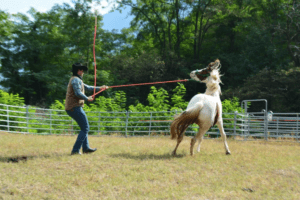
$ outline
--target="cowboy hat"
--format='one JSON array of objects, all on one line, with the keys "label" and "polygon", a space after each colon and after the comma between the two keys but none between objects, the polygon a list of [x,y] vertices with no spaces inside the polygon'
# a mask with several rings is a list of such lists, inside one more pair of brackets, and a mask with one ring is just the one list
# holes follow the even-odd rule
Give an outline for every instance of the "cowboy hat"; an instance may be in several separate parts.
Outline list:
[{"label": "cowboy hat", "polygon": [[75,63],[72,65],[72,69],[71,72],[76,72],[76,74],[78,70],[84,70],[86,73],[88,70],[87,66],[80,63]]}]

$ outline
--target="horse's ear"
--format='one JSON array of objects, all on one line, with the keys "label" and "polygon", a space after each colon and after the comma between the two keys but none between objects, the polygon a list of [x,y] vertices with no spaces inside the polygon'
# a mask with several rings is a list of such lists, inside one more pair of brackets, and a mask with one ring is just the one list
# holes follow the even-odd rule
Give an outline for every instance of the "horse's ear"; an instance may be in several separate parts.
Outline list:
[{"label": "horse's ear", "polygon": [[211,62],[208,66],[207,69],[209,69],[211,71],[218,68],[220,64],[220,60],[218,59],[216,59],[215,62]]},{"label": "horse's ear", "polygon": [[214,69],[218,69],[220,65],[220,60],[218,59],[216,59],[214,63],[213,61],[213,65],[211,67],[212,71]]}]

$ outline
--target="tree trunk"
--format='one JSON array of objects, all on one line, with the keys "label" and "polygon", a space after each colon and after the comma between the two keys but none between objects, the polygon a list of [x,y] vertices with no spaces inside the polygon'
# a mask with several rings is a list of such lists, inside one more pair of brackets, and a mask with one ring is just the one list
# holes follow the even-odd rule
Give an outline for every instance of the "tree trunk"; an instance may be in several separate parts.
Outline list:
[{"label": "tree trunk", "polygon": [[194,35],[194,42],[193,46],[194,52],[194,58],[196,61],[198,53],[197,52],[197,38],[198,22],[199,15],[200,5],[200,0],[199,1],[199,2],[196,12],[195,28]]},{"label": "tree trunk", "polygon": [[175,6],[176,14],[176,20],[177,22],[176,27],[177,25],[176,29],[176,33],[177,39],[175,46],[175,52],[177,53],[177,57],[180,58],[180,45],[181,41],[180,28],[179,10],[179,0],[176,0]]}]

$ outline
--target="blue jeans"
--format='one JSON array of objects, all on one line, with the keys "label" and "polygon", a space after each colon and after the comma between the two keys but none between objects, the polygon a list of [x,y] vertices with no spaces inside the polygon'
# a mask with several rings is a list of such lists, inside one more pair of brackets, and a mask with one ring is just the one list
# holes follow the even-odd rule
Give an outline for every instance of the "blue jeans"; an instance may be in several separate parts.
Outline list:
[{"label": "blue jeans", "polygon": [[79,126],[81,130],[73,147],[72,153],[73,152],[79,152],[82,146],[83,151],[85,151],[90,148],[89,145],[88,139],[89,125],[87,117],[82,107],[75,107],[70,110],[66,110],[67,114],[75,120]]}]

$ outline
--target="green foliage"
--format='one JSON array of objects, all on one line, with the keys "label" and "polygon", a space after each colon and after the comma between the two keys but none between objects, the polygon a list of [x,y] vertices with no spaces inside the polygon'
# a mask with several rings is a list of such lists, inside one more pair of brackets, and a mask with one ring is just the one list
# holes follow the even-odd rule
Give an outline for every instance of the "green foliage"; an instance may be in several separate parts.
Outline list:
[{"label": "green foliage", "polygon": [[0,90],[0,104],[14,105],[23,106],[24,104],[24,98],[19,96],[19,94],[16,94],[8,93],[2,90]]},{"label": "green foliage", "polygon": [[64,110],[65,108],[65,103],[64,105],[65,101],[64,102],[64,103],[61,102],[57,100],[55,100],[55,101],[52,105],[51,103],[50,109],[59,110]]},{"label": "green foliage", "polygon": [[[111,76],[112,82],[111,84],[118,85],[133,83],[143,83],[159,81],[163,80],[163,76],[166,67],[164,62],[159,54],[154,50],[146,52],[146,51],[137,52],[133,53],[129,52],[112,57],[108,66],[113,76]],[[144,104],[146,103],[147,96],[149,92],[149,86],[140,86],[138,87],[127,87],[120,89],[127,94],[128,101],[126,106],[133,104],[138,101]]]},{"label": "green foliage", "polygon": [[224,99],[226,100],[222,101],[223,113],[234,113],[236,111],[240,113],[241,113],[242,110],[241,109],[240,102],[238,98],[236,97],[231,98],[233,99]]},{"label": "green foliage", "polygon": [[115,93],[114,98],[114,105],[113,103],[114,107],[113,106],[112,111],[124,111],[126,107],[126,101],[127,101],[126,97],[126,93],[123,91],[119,91]]},{"label": "green foliage", "polygon": [[0,125],[4,125],[4,126],[8,125],[8,124],[7,120],[8,118],[12,121],[14,121],[9,124],[10,127],[11,125],[10,131],[19,131],[22,129],[18,128],[13,128],[13,126],[18,126],[19,122],[20,123],[22,127],[25,124],[21,124],[27,121],[23,118],[18,118],[23,116],[23,114],[21,113],[17,113],[14,111],[25,112],[26,110],[27,109],[20,107],[10,107],[4,105],[8,105],[19,106],[24,106],[24,99],[23,97],[19,97],[19,94],[14,94],[8,93],[2,90],[0,90],[0,104],[5,104],[3,105],[0,105],[1,112],[0,110],[1,115],[5,115],[0,117]]},{"label": "green foliage", "polygon": [[[119,33],[115,31],[110,32],[102,29],[103,16],[93,13],[91,0],[74,0],[71,4],[55,5],[51,10],[43,13],[37,12],[33,7],[29,11],[30,17],[20,13],[15,16],[0,10],[0,72],[3,77],[0,82],[1,86],[11,93],[17,93],[24,98],[26,104],[45,107],[49,107],[56,100],[65,98],[65,91],[69,78],[71,64],[75,62],[86,62],[90,70],[89,74],[85,74],[85,83],[92,86],[94,82],[93,66],[93,39],[95,14],[97,15],[98,23],[95,49],[98,68],[97,75],[97,85],[113,85],[171,80],[187,78],[190,71],[204,67],[210,62],[217,58],[221,59],[224,86],[222,88],[224,96],[236,96],[226,94],[236,90],[238,85],[251,84],[253,91],[259,91],[263,90],[264,85],[256,83],[255,77],[265,68],[278,71],[291,69],[290,64],[295,67],[300,67],[299,44],[300,7],[298,1],[281,0],[267,1],[269,0],[237,1],[205,0],[201,1],[137,0],[110,1],[118,3],[116,9],[121,11],[123,7],[130,7],[133,19],[129,28],[122,29]],[[196,92],[202,92],[203,87],[187,83],[186,94],[181,99],[180,86],[176,92],[172,84],[163,84],[163,90],[152,91],[148,86],[120,89],[126,96],[126,101],[115,92],[109,91],[103,93],[105,99],[98,98],[97,102],[103,110],[123,110],[127,109],[138,110],[180,109],[184,109],[186,103]],[[296,105],[290,106],[294,101],[282,97],[272,100],[280,111],[291,111],[297,109]],[[271,90],[273,94],[265,92],[247,96],[255,99],[275,97],[279,91]],[[178,93],[169,98],[162,99],[153,95],[147,96],[152,92],[167,96],[173,92]],[[291,99],[298,99],[297,91],[289,93]],[[111,99],[112,95],[120,100]],[[235,94],[242,99],[240,94]],[[149,107],[143,106],[149,103]]]},{"label": "green foliage", "polygon": [[[2,65],[0,72],[5,78],[1,80],[1,85],[6,88],[12,93],[18,93],[25,98],[25,104],[45,106],[49,106],[57,99],[63,99],[65,96],[66,85],[69,78],[70,70],[73,63],[78,62],[87,63],[88,67],[92,68],[93,55],[92,48],[93,43],[94,21],[95,16],[91,10],[91,1],[83,0],[73,1],[74,7],[67,4],[54,6],[50,11],[43,13],[37,12],[33,7],[29,11],[31,18],[22,14],[13,15],[13,19],[9,20],[1,10],[0,17],[1,21],[6,29],[0,28],[0,33],[5,32],[4,42],[2,44],[2,33],[1,36],[0,44],[1,61]],[[101,40],[102,48],[96,46],[97,52],[102,56],[106,55],[106,51],[111,51],[115,45],[105,45],[111,48],[104,48],[106,38]],[[103,81],[109,75],[102,70],[103,76],[97,77]],[[99,25],[97,39],[104,32]],[[98,23],[102,21],[102,15],[97,15]],[[13,24],[13,26],[8,25]]]},{"label": "green foliage", "polygon": [[[204,67],[210,62],[217,58],[221,59],[224,86],[222,86],[223,94],[245,83],[246,77],[253,77],[266,67],[273,70],[289,70],[289,62],[298,68],[300,63],[299,50],[299,39],[300,7],[297,1],[280,0],[268,1],[264,0],[242,1],[233,1],[229,3],[221,0],[185,1],[154,0],[150,1],[136,0],[125,0],[121,1],[113,0],[119,6],[113,9],[121,10],[125,7],[130,7],[133,18],[130,28],[123,29],[118,34],[115,30],[111,32],[101,29],[103,16],[97,15],[98,23],[95,49],[98,68],[97,75],[97,85],[113,85],[149,82],[187,78],[190,71]],[[17,93],[24,98],[26,104],[48,107],[58,99],[64,99],[71,66],[74,62],[86,62],[90,70],[89,74],[85,74],[85,83],[92,86],[94,82],[93,65],[93,44],[94,20],[96,13],[92,12],[92,0],[75,0],[72,4],[56,5],[49,11],[42,13],[38,12],[33,8],[29,10],[30,18],[22,14],[12,15],[0,10],[0,72],[3,77],[0,84],[11,93]],[[129,108],[130,105],[147,104],[150,87],[144,86],[132,88],[125,88],[119,89],[126,93],[126,106],[122,105],[122,109]],[[196,90],[194,85],[187,83],[186,94],[181,100],[175,95],[169,99],[173,107],[184,109],[184,102],[190,99],[195,92],[199,92],[203,89],[200,85]],[[114,110],[120,108],[108,99],[103,105],[105,109]],[[163,89],[170,94],[174,88],[168,84],[164,84]],[[106,98],[116,96],[115,92],[108,91],[103,94]],[[280,98],[281,104],[288,103]]]},{"label": "green foliage", "polygon": [[186,108],[188,104],[189,103],[184,100],[184,97],[186,93],[186,89],[182,83],[178,83],[178,87],[177,85],[175,89],[173,89],[173,93],[174,92],[171,98],[172,110],[174,109],[175,110],[182,110]]},{"label": "green foliage", "polygon": [[[286,111],[291,112],[296,112],[300,110],[299,104],[298,102],[300,98],[300,91],[298,85],[296,84],[300,78],[300,67],[294,67],[291,64],[291,68],[287,70],[270,70],[266,69],[262,70],[253,78],[248,78],[244,84],[234,90],[227,91],[226,99],[231,95],[235,96],[242,100],[249,99],[267,99],[268,103],[268,109],[274,112],[282,112]],[[254,103],[251,107],[252,111],[261,111],[262,108],[264,108],[264,105],[259,105],[255,106]]]},{"label": "green foliage", "polygon": [[155,86],[152,86],[149,94],[147,99],[149,103],[149,111],[158,111],[169,110],[169,107],[168,92],[162,88],[161,88],[157,90]]},{"label": "green foliage", "polygon": [[13,28],[14,26],[12,22],[10,20],[10,15],[7,13],[1,10],[0,11],[0,44],[4,43],[3,42],[11,37]]},{"label": "green foliage", "polygon": [[[140,103],[128,106],[128,111],[126,111],[126,93],[122,91],[116,92],[114,98],[107,98],[103,96],[99,96],[93,103],[89,103],[84,106],[84,110],[89,113],[88,117],[91,133],[107,134],[107,132],[115,132],[117,133],[127,125],[129,134],[134,135],[145,134],[149,132],[142,127],[148,127],[151,120],[151,127],[160,126],[159,130],[164,132],[156,134],[164,134],[169,131],[169,124],[173,119],[172,115],[179,114],[185,109],[188,103],[183,100],[186,90],[184,85],[179,83],[173,91],[173,95],[169,95],[167,91],[162,88],[157,89],[153,85],[147,99],[148,101],[148,105],[144,105]],[[19,110],[26,114],[25,118],[23,113],[15,114],[16,118],[15,122],[11,123],[10,126],[24,126],[21,128],[16,128],[10,129],[21,132],[28,132],[42,134],[49,134],[49,129],[51,134],[71,134],[75,131],[79,132],[80,128],[76,124],[66,113],[64,103],[57,100],[50,106],[50,110],[29,106],[22,108],[11,108],[11,110]],[[231,113],[235,111],[241,111],[239,104],[239,99],[234,97],[234,98],[223,101],[223,113]],[[12,95],[0,90],[2,103],[9,104],[15,100],[14,105],[24,105],[24,103],[20,104],[23,100],[18,100],[18,95]],[[234,118],[233,113],[224,115],[226,126],[231,126],[232,121],[226,121],[226,118]],[[199,127],[196,125],[192,125],[189,130],[196,132]],[[4,110],[0,113],[5,115],[7,111]],[[171,111],[163,114],[159,111]],[[156,128],[152,128],[150,132],[155,132]],[[137,123],[139,123],[139,127],[135,127]],[[5,126],[5,121],[1,123]],[[130,115],[130,119],[126,117]],[[17,118],[17,116],[21,117],[23,118]],[[11,101],[6,100],[11,99]]]}]

